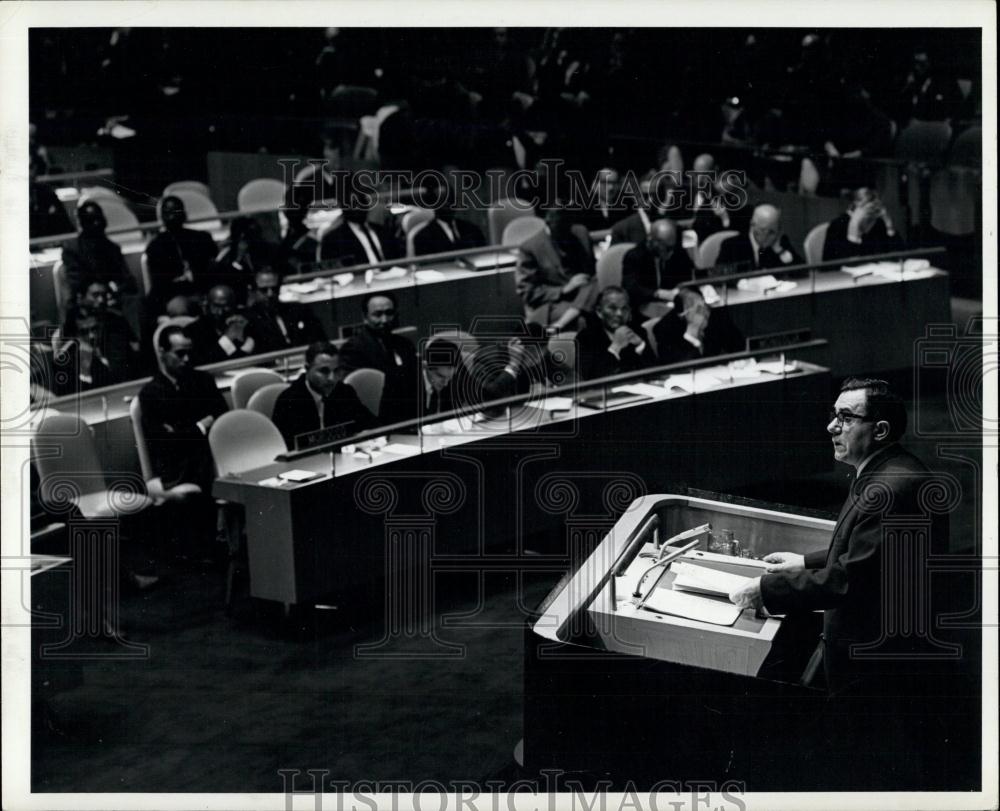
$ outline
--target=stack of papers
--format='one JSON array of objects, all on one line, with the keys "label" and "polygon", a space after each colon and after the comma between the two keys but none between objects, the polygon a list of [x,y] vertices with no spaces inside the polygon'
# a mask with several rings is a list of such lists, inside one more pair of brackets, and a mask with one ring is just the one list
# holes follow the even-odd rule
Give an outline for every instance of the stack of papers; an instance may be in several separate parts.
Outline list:
[{"label": "stack of papers", "polygon": [[340,286],[346,286],[352,283],[354,279],[354,275],[351,273],[341,273],[332,277],[335,283]]},{"label": "stack of papers", "polygon": [[312,471],[295,469],[278,474],[278,478],[283,480],[297,483],[309,481],[321,477],[323,474]]},{"label": "stack of papers", "polygon": [[405,268],[395,266],[388,269],[376,271],[374,274],[374,278],[379,281],[386,281],[398,279],[405,277],[408,271]]},{"label": "stack of papers", "polygon": [[526,405],[537,409],[549,411],[567,411],[571,410],[573,403],[572,399],[568,397],[557,397],[548,397],[541,400],[530,401]]},{"label": "stack of papers", "polygon": [[445,274],[437,270],[431,269],[423,269],[415,271],[414,276],[418,282],[428,282],[441,281],[446,278]]},{"label": "stack of papers", "polygon": [[664,387],[646,383],[636,383],[616,387],[612,389],[612,392],[617,392],[633,394],[654,398],[663,398],[667,393]]},{"label": "stack of papers", "polygon": [[675,575],[673,590],[685,591],[724,597],[745,585],[752,578],[679,561],[672,564],[672,570]]},{"label": "stack of papers", "polygon": [[641,607],[650,611],[717,625],[732,626],[741,614],[741,609],[735,605],[663,588],[657,588]]},{"label": "stack of papers", "polygon": [[401,456],[409,456],[418,455],[421,449],[417,446],[409,445],[401,443],[388,443],[382,450],[388,453]]}]

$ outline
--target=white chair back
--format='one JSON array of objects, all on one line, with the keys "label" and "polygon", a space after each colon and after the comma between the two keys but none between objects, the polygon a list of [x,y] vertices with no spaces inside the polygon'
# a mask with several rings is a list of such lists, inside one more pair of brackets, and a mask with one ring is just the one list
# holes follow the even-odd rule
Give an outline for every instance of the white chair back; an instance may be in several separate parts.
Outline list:
[{"label": "white chair back", "polygon": [[260,178],[248,181],[239,191],[237,197],[237,209],[242,212],[248,211],[275,210],[283,205],[285,194],[285,186],[281,181],[271,178]]},{"label": "white chair back", "polygon": [[214,421],[208,435],[208,439],[218,476],[237,474],[272,463],[277,455],[287,452],[286,444],[279,430],[267,417],[255,411],[238,409],[226,412]]},{"label": "white chair back", "polygon": [[247,404],[247,409],[258,412],[270,419],[272,419],[275,403],[279,396],[290,387],[288,383],[273,383],[264,386],[253,393]]},{"label": "white chair back", "polygon": [[506,246],[516,247],[542,231],[545,227],[545,221],[538,217],[529,215],[516,218],[507,223],[503,230],[501,243]]},{"label": "white chair back", "polygon": [[404,234],[408,234],[416,228],[435,219],[435,214],[433,210],[420,208],[414,208],[403,215],[401,226]]},{"label": "white chair back", "polygon": [[190,180],[181,180],[169,184],[163,191],[162,196],[176,195],[177,191],[194,191],[198,192],[206,197],[211,198],[211,190],[206,184],[200,181]]},{"label": "white chair back", "polygon": [[[110,230],[135,226],[136,230],[127,231],[117,234],[110,234],[108,238],[119,244],[140,241],[143,233],[138,229],[139,220],[129,207],[120,198],[103,196],[93,197],[89,199],[98,204],[104,214],[107,224],[107,230]],[[84,198],[79,201],[78,206],[85,202],[88,198]]]},{"label": "white chair back", "polygon": [[738,235],[738,232],[734,230],[725,230],[708,235],[698,248],[698,267],[702,269],[710,268],[714,267],[720,251],[722,242],[731,237]]},{"label": "white chair back", "polygon": [[531,204],[516,198],[508,198],[499,201],[490,206],[487,212],[488,225],[490,244],[494,245],[500,243],[503,232],[507,224],[513,220],[525,216],[535,216],[535,209]]},{"label": "white chair back", "polygon": [[[197,230],[214,231],[223,227],[220,219],[211,219],[200,222],[189,222],[218,214],[218,210],[210,197],[198,191],[191,189],[179,189],[171,194],[183,202],[189,223],[187,227]],[[162,198],[157,204],[157,218],[162,221]]]},{"label": "white chair back", "polygon": [[812,228],[805,237],[803,245],[806,262],[810,264],[820,263],[822,260],[824,245],[829,223],[822,223]]},{"label": "white chair back", "polygon": [[354,389],[363,405],[373,414],[378,416],[384,387],[385,375],[383,371],[367,368],[362,368],[353,371],[344,378],[344,382]]},{"label": "white chair back", "polygon": [[622,267],[625,254],[635,247],[635,243],[627,242],[610,246],[598,260],[596,268],[596,274],[599,290],[609,286],[620,286],[622,282]]},{"label": "white chair back", "polygon": [[285,382],[281,375],[272,370],[251,367],[238,372],[233,379],[231,387],[231,394],[234,409],[245,409],[252,395],[260,389],[267,385]]}]

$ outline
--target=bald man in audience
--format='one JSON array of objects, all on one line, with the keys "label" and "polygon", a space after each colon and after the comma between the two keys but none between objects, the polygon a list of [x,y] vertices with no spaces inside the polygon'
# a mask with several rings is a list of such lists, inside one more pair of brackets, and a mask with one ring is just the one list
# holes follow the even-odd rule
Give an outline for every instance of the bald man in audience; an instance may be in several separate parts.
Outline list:
[{"label": "bald man in audience", "polygon": [[902,240],[896,232],[889,214],[876,191],[862,186],[854,192],[851,204],[847,211],[830,222],[826,233],[822,256],[823,261],[827,261],[872,255],[902,250],[904,246]]},{"label": "bald man in audience", "polygon": [[793,249],[788,237],[782,232],[781,211],[773,205],[763,203],[754,209],[748,232],[728,238],[722,243],[715,266],[732,266],[735,272],[763,269],[777,269],[803,263],[802,257]]},{"label": "bald man in audience", "polygon": [[670,310],[679,284],[693,280],[694,267],[687,252],[679,247],[679,234],[675,223],[668,219],[658,219],[651,223],[650,232],[645,240],[624,255],[622,267],[622,286],[628,293],[632,307],[645,318],[660,317]]},{"label": "bald man in audience", "polygon": [[599,378],[644,368],[655,364],[655,355],[643,337],[630,326],[631,314],[628,294],[622,287],[610,286],[602,290],[595,307],[595,316],[587,327],[577,334],[577,370],[581,379]]}]

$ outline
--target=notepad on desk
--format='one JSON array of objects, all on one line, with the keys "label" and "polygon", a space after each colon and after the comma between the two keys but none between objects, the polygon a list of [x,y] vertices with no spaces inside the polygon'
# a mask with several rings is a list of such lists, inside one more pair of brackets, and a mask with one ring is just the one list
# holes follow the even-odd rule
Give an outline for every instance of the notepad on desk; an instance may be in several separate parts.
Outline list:
[{"label": "notepad on desk", "polygon": [[666,392],[663,386],[646,383],[637,383],[614,387],[611,392],[619,392],[633,394],[645,397],[656,398],[660,398],[665,396]]},{"label": "notepad on desk", "polygon": [[694,594],[688,594],[663,588],[657,588],[641,607],[649,611],[722,626],[732,626],[741,615],[741,609],[734,605],[698,596]]},{"label": "notepad on desk", "polygon": [[732,592],[740,588],[753,578],[678,561],[672,565],[672,570],[675,576],[672,586],[674,590],[693,592],[715,596],[727,597]]},{"label": "notepad on desk", "polygon": [[295,469],[280,473],[279,472],[278,477],[283,480],[297,483],[309,481],[322,477],[323,474],[312,471]]}]

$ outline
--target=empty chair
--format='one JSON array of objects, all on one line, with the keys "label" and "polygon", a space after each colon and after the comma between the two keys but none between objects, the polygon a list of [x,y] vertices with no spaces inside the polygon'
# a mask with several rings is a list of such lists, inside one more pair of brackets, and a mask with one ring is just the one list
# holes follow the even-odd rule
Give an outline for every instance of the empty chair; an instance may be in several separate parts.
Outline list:
[{"label": "empty chair", "polygon": [[218,475],[223,476],[245,472],[272,463],[277,455],[287,452],[285,442],[279,430],[267,417],[255,411],[239,409],[224,413],[213,423],[207,436]]},{"label": "empty chair", "polygon": [[[220,219],[203,219],[219,215],[218,211],[213,201],[206,194],[190,189],[180,189],[171,194],[183,201],[188,221],[188,227],[198,230],[213,231],[223,227]],[[162,221],[162,198],[157,204],[157,219]],[[199,223],[195,220],[204,220]]]},{"label": "empty chair", "polygon": [[277,399],[290,385],[286,383],[273,383],[264,386],[253,393],[247,404],[247,409],[261,413],[269,419],[273,417],[274,406]]},{"label": "empty chair", "polygon": [[[139,220],[129,207],[120,198],[100,196],[91,199],[99,205],[106,219],[108,232],[119,229],[134,227],[135,230],[130,230],[119,233],[108,233],[108,238],[120,244],[138,241],[142,239],[142,231],[138,228]],[[80,204],[86,201],[81,199]]]},{"label": "empty chair", "polygon": [[535,209],[531,204],[516,198],[510,198],[501,200],[491,205],[487,212],[490,245],[501,244],[501,238],[508,223],[520,217],[535,215]]},{"label": "empty chair", "polygon": [[92,186],[79,189],[78,207],[88,200],[113,200],[127,205],[120,195],[114,190],[101,186]]},{"label": "empty chair", "polygon": [[285,194],[285,186],[281,181],[271,178],[260,178],[249,181],[241,188],[237,196],[237,208],[242,212],[251,211],[276,210],[283,205]]},{"label": "empty chair", "polygon": [[211,198],[211,191],[207,185],[201,181],[191,180],[181,180],[169,184],[163,191],[162,196],[174,195],[179,191],[194,191],[198,192],[206,197]]},{"label": "empty chair", "polygon": [[610,246],[597,262],[596,273],[599,290],[609,286],[621,286],[622,280],[622,267],[625,254],[635,247],[635,243],[626,242]]},{"label": "empty chair", "polygon": [[158,504],[168,501],[173,501],[185,498],[190,495],[201,493],[201,489],[198,485],[188,482],[183,482],[169,488],[165,488],[160,478],[155,476],[142,423],[142,416],[141,405],[139,397],[135,395],[130,402],[129,411],[142,475],[145,482],[148,495]]},{"label": "empty chair", "polygon": [[138,512],[152,503],[146,494],[145,489],[133,474],[123,474],[109,489],[98,458],[89,426],[76,414],[56,413],[41,420],[31,439],[33,455],[39,477],[39,498],[43,506],[51,512],[63,513],[75,507],[84,518],[114,518]]},{"label": "empty chair", "polygon": [[977,207],[981,199],[981,173],[976,169],[954,166],[937,170],[931,177],[929,190],[931,225],[935,230],[954,236],[965,236],[975,232],[977,220]]},{"label": "empty chair", "polygon": [[413,230],[422,225],[431,221],[435,218],[435,214],[433,210],[420,208],[414,208],[403,215],[401,226],[404,234],[409,235]]},{"label": "empty chair", "polygon": [[277,372],[270,370],[258,368],[249,368],[238,372],[232,381],[231,392],[234,409],[245,409],[252,395],[266,385],[285,382]]},{"label": "empty chair", "polygon": [[714,267],[720,251],[722,242],[729,238],[738,234],[736,230],[725,230],[717,232],[706,237],[699,247],[697,266],[702,269]]},{"label": "empty chair", "polygon": [[540,232],[545,228],[545,221],[538,217],[529,215],[518,217],[512,220],[504,227],[501,242],[505,246],[517,247]]},{"label": "empty chair", "polygon": [[822,223],[812,228],[808,233],[803,242],[804,252],[806,262],[810,264],[815,264],[822,261],[823,251],[826,235],[830,223]]},{"label": "empty chair", "polygon": [[368,368],[363,368],[352,371],[344,378],[344,382],[354,389],[363,405],[375,416],[379,415],[381,401],[385,379],[385,373],[379,370]]},{"label": "empty chair", "polygon": [[949,154],[948,163],[953,166],[980,168],[982,164],[982,132],[980,127],[974,126],[965,130],[956,138]]},{"label": "empty chair", "polygon": [[942,160],[952,137],[951,125],[943,121],[926,121],[914,120],[898,134],[894,147],[894,155],[896,159],[918,163],[937,163]]}]

